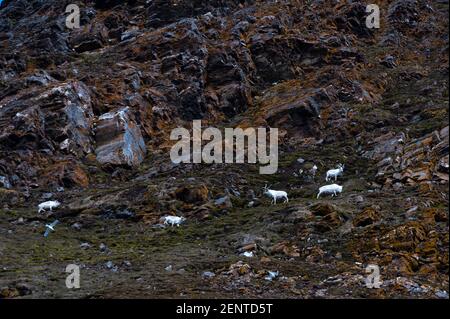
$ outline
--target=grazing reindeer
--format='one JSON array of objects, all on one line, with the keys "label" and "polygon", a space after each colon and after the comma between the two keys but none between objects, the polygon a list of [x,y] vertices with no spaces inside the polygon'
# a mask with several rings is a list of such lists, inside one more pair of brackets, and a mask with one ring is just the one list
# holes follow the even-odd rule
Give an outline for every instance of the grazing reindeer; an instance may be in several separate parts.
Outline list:
[{"label": "grazing reindeer", "polygon": [[337,196],[338,193],[342,193],[343,187],[339,185],[335,184],[333,184],[329,185],[323,186],[319,188],[319,192],[317,196],[317,200],[319,198],[321,194],[332,194],[332,197]]},{"label": "grazing reindeer", "polygon": [[286,203],[289,201],[287,193],[284,191],[278,191],[269,189],[267,185],[265,185],[263,189],[263,193],[269,197],[273,198],[272,199],[271,204],[276,204],[277,199],[281,199],[285,198],[284,203]]},{"label": "grazing reindeer", "polygon": [[329,181],[333,176],[336,182],[338,176],[342,175],[344,170],[344,165],[340,164],[338,164],[338,168],[336,169],[332,169],[327,171],[326,176],[326,181]]},{"label": "grazing reindeer", "polygon": [[46,201],[48,202],[44,202],[38,205],[38,213],[40,213],[45,210],[48,209],[49,209],[51,212],[53,208],[56,208],[60,206],[60,202],[56,201]]},{"label": "grazing reindeer", "polygon": [[180,227],[178,226],[186,220],[186,218],[185,217],[171,216],[165,216],[162,218],[164,221],[164,225],[168,225],[170,224],[172,228],[175,224],[178,227]]}]

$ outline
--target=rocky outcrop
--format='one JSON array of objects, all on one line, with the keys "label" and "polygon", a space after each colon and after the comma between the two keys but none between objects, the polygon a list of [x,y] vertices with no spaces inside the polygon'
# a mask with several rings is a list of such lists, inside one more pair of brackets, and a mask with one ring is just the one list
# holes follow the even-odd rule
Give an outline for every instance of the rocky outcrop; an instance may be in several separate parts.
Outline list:
[{"label": "rocky outcrop", "polygon": [[[1,137],[4,141],[3,145],[4,149],[17,150],[24,148],[35,149],[42,149],[46,147],[53,152],[58,149],[73,153],[80,156],[84,153],[89,153],[92,148],[92,142],[90,137],[93,118],[93,112],[88,88],[81,82],[71,82],[51,87],[39,92],[40,93],[30,97],[30,94],[20,94],[2,101],[1,115],[4,120],[3,124]],[[8,117],[11,121],[5,121]]]},{"label": "rocky outcrop", "polygon": [[438,131],[436,131],[421,138],[410,141],[405,134],[398,134],[388,133],[379,137],[373,141],[373,149],[364,153],[365,157],[377,161],[376,165],[378,169],[377,176],[379,181],[383,183],[387,186],[398,188],[404,184],[409,185],[415,185],[418,183],[428,183],[434,180],[443,183],[448,183],[449,179],[448,172],[449,127],[448,126]]},{"label": "rocky outcrop", "polygon": [[98,160],[101,164],[126,165],[134,167],[140,164],[144,159],[146,152],[146,147],[139,128],[133,119],[128,108],[125,108],[114,112],[110,112],[102,115],[98,118],[95,131],[96,147],[95,152]]},{"label": "rocky outcrop", "polygon": [[[1,101],[0,116],[0,153],[4,154],[1,159],[4,167],[0,169],[14,183],[19,183],[32,179],[37,179],[38,175],[39,164],[57,160],[61,156],[74,157],[80,159],[93,150],[91,130],[94,118],[89,90],[82,82],[74,81],[57,85],[49,85],[45,88],[31,88],[29,92],[24,91]],[[46,180],[41,179],[40,183],[46,184]],[[10,177],[14,174],[14,178]]]}]

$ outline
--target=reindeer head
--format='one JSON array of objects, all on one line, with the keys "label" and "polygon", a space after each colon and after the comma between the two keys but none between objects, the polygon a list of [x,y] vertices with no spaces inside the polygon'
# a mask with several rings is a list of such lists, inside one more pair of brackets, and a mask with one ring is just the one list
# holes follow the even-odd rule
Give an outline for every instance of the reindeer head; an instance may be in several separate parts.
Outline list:
[{"label": "reindeer head", "polygon": [[345,165],[340,163],[338,164],[338,168],[342,173],[344,171]]},{"label": "reindeer head", "polygon": [[269,186],[270,187],[269,185],[268,187],[266,183],[265,186],[263,188],[263,194],[267,194],[269,190]]}]

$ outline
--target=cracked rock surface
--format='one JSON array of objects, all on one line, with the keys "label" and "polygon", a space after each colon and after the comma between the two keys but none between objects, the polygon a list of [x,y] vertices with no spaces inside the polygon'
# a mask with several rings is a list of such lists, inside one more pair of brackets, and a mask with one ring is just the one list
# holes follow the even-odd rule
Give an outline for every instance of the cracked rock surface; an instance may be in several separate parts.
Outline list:
[{"label": "cracked rock surface", "polygon": [[[4,0],[0,6],[0,298],[218,298],[448,298],[449,264],[448,194],[449,172],[448,91],[448,1],[416,0],[378,0],[381,11],[381,29],[367,29],[365,1],[237,0],[78,1]],[[170,159],[170,132],[175,127],[188,127],[199,118],[204,127],[275,127],[279,129],[279,168],[275,175],[260,175],[258,164],[173,164]],[[345,189],[339,196],[316,199],[318,188],[326,184],[325,173],[342,162],[346,168],[336,182]],[[69,264],[80,265],[82,289],[66,289],[64,269]],[[272,205],[262,190],[265,184],[289,194],[289,203]],[[80,7],[81,28],[67,29],[65,6],[73,3]],[[382,283],[379,288],[368,289],[365,283],[368,264],[379,266]],[[63,203],[52,212],[37,213],[37,204],[53,199]],[[178,228],[161,224],[163,216],[178,216],[187,218]],[[44,238],[45,225],[56,219],[60,221],[48,238]]]}]

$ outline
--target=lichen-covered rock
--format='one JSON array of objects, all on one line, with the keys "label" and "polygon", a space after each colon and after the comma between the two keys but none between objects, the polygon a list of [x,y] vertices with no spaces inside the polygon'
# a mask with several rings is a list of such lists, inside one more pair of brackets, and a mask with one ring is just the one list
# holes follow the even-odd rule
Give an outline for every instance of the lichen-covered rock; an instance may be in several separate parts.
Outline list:
[{"label": "lichen-covered rock", "polygon": [[409,140],[404,133],[395,134],[390,132],[378,137],[371,142],[373,149],[363,152],[363,156],[369,159],[378,161],[376,165],[378,170],[377,177],[387,186],[405,183],[409,185],[415,185],[419,183],[426,183],[434,179],[446,182],[449,180],[448,173],[448,154],[444,154],[448,151],[449,141],[448,126],[434,132],[413,140]]},{"label": "lichen-covered rock", "polygon": [[175,192],[175,196],[177,199],[187,203],[202,203],[207,201],[208,199],[209,192],[208,188],[204,185],[199,185],[201,186],[183,186],[178,188]]},{"label": "lichen-covered rock", "polygon": [[48,88],[35,97],[19,94],[13,98],[7,99],[0,110],[0,116],[10,121],[0,122],[0,140],[4,140],[0,147],[4,150],[19,150],[23,148],[36,149],[48,148],[53,152],[60,150],[73,153],[80,157],[92,150],[91,131],[93,120],[93,114],[89,90],[82,82],[74,81]]},{"label": "lichen-covered rock", "polygon": [[118,111],[106,113],[102,115],[98,118],[97,125],[95,130],[96,148],[95,152],[99,163],[103,164],[122,165],[127,165],[133,167],[138,166],[143,160],[146,154],[146,146],[139,128],[134,121],[127,107]]},{"label": "lichen-covered rock", "polygon": [[55,180],[55,184],[64,186],[65,187],[71,187],[75,186],[86,187],[89,185],[89,177],[86,171],[75,161],[68,160],[66,161],[60,161],[43,169],[39,172],[41,176],[50,180]]},{"label": "lichen-covered rock", "polygon": [[[73,81],[64,83],[49,83],[29,92],[24,91],[2,101],[0,109],[0,150],[4,155],[0,159],[4,163],[0,167],[0,174],[9,175],[14,172],[16,177],[8,182],[12,185],[36,178],[39,169],[50,161],[58,160],[58,156],[74,156],[79,160],[92,151],[92,133],[93,115],[92,104],[89,90],[85,84],[79,81]],[[40,178],[39,183],[43,185],[60,179],[50,173],[45,178]]]},{"label": "lichen-covered rock", "polygon": [[365,209],[356,216],[353,220],[353,225],[356,227],[364,227],[370,225],[374,223],[378,220],[380,219],[379,215],[374,209],[369,207]]}]

